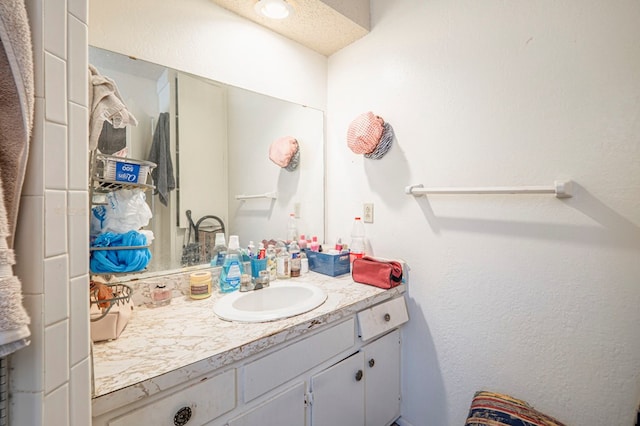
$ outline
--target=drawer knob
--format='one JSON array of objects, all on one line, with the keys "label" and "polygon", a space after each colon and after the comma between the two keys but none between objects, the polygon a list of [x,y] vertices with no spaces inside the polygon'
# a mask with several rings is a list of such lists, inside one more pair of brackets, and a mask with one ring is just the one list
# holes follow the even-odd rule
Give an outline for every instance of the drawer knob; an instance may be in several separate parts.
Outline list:
[{"label": "drawer knob", "polygon": [[192,411],[190,407],[181,407],[176,413],[174,417],[174,421],[173,422],[175,426],[184,426],[190,419],[192,415]]},{"label": "drawer knob", "polygon": [[361,380],[363,376],[363,372],[362,370],[358,370],[355,376],[356,381],[360,381]]},{"label": "drawer knob", "polygon": [[392,319],[391,318],[390,314],[386,313],[384,316],[384,320],[387,322],[388,322]]},{"label": "drawer knob", "polygon": [[375,361],[372,357],[368,362],[369,367],[371,368],[375,365]]}]

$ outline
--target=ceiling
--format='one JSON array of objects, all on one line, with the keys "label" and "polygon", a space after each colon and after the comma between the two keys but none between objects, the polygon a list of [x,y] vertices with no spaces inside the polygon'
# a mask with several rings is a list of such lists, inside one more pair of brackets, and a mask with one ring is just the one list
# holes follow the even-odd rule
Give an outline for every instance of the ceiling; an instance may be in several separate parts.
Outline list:
[{"label": "ceiling", "polygon": [[369,0],[351,0],[347,1],[327,0],[287,0],[295,10],[290,16],[282,20],[275,20],[262,17],[255,12],[254,7],[257,0],[210,0],[214,3],[243,17],[272,30],[317,52],[328,56],[359,39],[369,32]]}]

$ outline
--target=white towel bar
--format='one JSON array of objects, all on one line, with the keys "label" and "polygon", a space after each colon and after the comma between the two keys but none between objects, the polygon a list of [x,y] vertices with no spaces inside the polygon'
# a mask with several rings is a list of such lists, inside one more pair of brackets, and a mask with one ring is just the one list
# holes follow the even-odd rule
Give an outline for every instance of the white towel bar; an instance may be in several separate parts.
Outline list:
[{"label": "white towel bar", "polygon": [[554,186],[533,186],[511,187],[468,187],[464,188],[454,187],[425,188],[422,184],[406,186],[405,190],[405,194],[417,196],[431,194],[553,194],[558,198],[568,198],[572,197],[572,181],[567,181],[554,181]]},{"label": "white towel bar", "polygon": [[277,192],[268,192],[263,194],[249,195],[237,195],[235,196],[236,200],[240,200],[259,199],[263,198],[272,199],[277,199]]}]

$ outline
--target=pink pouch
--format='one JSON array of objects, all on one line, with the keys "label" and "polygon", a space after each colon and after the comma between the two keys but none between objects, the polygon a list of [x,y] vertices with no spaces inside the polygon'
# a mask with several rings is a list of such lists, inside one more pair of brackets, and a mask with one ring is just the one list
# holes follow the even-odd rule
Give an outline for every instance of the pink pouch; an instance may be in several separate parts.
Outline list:
[{"label": "pink pouch", "polygon": [[367,256],[353,261],[352,268],[352,279],[356,282],[374,286],[385,289],[389,289],[399,285],[402,281],[402,267],[400,263],[396,261],[386,261]]}]

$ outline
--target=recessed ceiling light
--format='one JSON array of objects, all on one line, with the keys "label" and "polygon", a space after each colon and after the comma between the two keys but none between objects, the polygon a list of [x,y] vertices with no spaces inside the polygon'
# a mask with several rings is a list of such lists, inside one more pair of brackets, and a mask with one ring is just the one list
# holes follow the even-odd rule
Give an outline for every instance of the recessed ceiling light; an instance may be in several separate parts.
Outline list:
[{"label": "recessed ceiling light", "polygon": [[254,7],[256,12],[261,15],[268,18],[275,19],[283,19],[289,16],[289,14],[293,11],[291,5],[286,2],[286,0],[259,0]]}]

